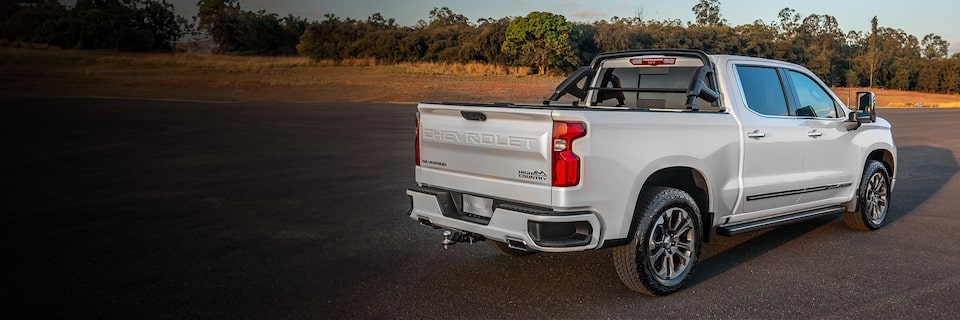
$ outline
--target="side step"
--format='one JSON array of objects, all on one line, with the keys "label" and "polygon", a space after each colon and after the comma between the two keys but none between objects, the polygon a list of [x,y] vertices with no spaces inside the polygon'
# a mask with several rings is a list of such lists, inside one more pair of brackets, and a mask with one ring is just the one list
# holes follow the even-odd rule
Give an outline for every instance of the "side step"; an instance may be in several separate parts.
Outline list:
[{"label": "side step", "polygon": [[847,208],[843,206],[837,206],[835,207],[829,207],[782,216],[762,220],[754,221],[733,225],[718,227],[717,234],[725,236],[732,236],[762,229],[770,228],[794,223],[823,216],[841,213]]}]

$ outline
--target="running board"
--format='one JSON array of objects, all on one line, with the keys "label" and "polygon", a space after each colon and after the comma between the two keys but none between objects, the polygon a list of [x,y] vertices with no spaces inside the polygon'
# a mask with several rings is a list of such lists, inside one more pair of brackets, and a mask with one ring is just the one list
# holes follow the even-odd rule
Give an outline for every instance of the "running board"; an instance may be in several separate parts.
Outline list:
[{"label": "running board", "polygon": [[819,217],[829,215],[845,212],[844,211],[846,207],[842,206],[837,206],[796,213],[762,220],[749,222],[733,225],[718,227],[717,234],[725,236],[732,236],[763,229],[781,226]]}]

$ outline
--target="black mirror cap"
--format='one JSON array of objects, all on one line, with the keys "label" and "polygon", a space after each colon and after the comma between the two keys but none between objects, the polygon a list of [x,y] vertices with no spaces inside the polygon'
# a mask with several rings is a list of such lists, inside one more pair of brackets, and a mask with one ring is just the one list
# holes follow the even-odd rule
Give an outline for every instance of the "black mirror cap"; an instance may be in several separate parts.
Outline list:
[{"label": "black mirror cap", "polygon": [[859,122],[872,123],[876,121],[876,98],[874,93],[869,91],[863,91],[861,92],[857,92],[857,101],[858,109],[857,119]]},{"label": "black mirror cap", "polygon": [[847,131],[857,130],[861,125],[862,124],[858,116],[858,112],[856,111],[851,111],[848,115],[846,120],[844,121]]}]

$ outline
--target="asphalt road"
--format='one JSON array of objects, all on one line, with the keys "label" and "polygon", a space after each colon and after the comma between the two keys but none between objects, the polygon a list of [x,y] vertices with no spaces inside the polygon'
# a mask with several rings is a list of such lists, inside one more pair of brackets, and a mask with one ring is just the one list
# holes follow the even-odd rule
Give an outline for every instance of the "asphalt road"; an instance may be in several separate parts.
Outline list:
[{"label": "asphalt road", "polygon": [[900,169],[888,226],[874,232],[849,231],[838,216],[729,238],[719,237],[705,247],[704,258],[684,291],[662,298],[644,297],[623,287],[615,274],[609,250],[567,254],[542,254],[521,258],[502,257],[484,245],[457,244],[444,252],[439,233],[403,216],[409,205],[403,190],[413,184],[413,106],[335,103],[209,103],[0,96],[0,138],[2,142],[0,226],[0,318],[231,318],[509,318],[874,318],[955,319],[960,317],[960,174],[960,110],[879,110],[893,124],[900,151]]}]

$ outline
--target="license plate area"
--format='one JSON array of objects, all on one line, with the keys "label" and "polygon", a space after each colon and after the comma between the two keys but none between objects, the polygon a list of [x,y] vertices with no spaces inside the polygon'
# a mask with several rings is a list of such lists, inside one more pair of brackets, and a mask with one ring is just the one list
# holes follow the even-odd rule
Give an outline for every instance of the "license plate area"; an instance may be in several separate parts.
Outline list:
[{"label": "license plate area", "polygon": [[462,199],[462,207],[464,212],[488,218],[492,217],[493,211],[493,199],[486,198],[463,194]]}]

